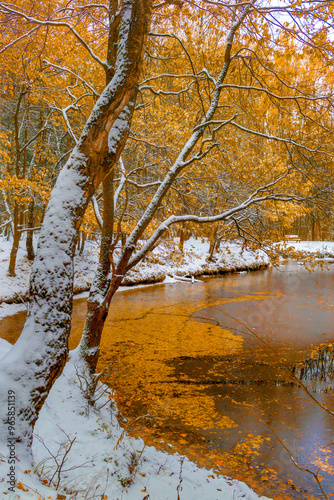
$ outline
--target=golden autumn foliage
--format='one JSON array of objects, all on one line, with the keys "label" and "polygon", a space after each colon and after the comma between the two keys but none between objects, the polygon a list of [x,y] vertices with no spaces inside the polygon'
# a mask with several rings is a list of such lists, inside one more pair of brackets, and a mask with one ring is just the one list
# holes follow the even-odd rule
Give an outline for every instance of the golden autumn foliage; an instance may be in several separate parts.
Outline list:
[{"label": "golden autumn foliage", "polygon": [[[265,136],[286,138],[293,130],[293,140],[314,151],[330,145],[331,123],[330,100],[310,100],[302,96],[329,95],[334,71],[317,50],[314,54],[308,45],[303,46],[286,30],[278,30],[273,40],[268,19],[254,12],[251,28],[242,29],[234,42],[235,59],[225,82],[215,120],[229,121],[234,115],[241,126],[265,135],[250,135],[228,123],[215,132],[215,145],[206,156],[194,164],[169,192],[148,229],[149,237],[163,219],[171,215],[201,211],[202,215],[214,215],[232,206],[264,184],[271,182],[290,167],[294,166],[295,170],[279,183],[279,192],[293,192],[300,197],[311,196],[320,179],[316,169],[311,172],[307,164],[321,168],[323,175],[331,166],[326,155],[311,153],[303,157],[298,148],[289,147],[283,142],[268,140]],[[212,99],[214,82],[224,57],[226,32],[231,23],[230,11],[212,5],[208,11],[193,5],[161,5],[154,17],[152,29],[156,34],[148,38],[136,112],[133,119],[130,137],[124,155],[126,182],[116,204],[115,228],[128,235],[153,195],[154,187],[149,186],[162,180],[179,153],[179,147],[203,117]],[[31,161],[34,154],[40,158],[38,169],[47,162],[53,166],[30,182],[30,192],[41,195],[45,204],[56,174],[78,138],[97,98],[105,84],[105,75],[101,63],[107,54],[107,4],[74,6],[70,10],[65,2],[57,0],[52,20],[55,24],[52,28],[43,22],[51,13],[48,3],[29,1],[29,17],[40,21],[31,35],[25,37],[26,25],[11,17],[2,42],[3,48],[15,38],[20,40],[6,51],[7,56],[2,62],[2,103],[14,105],[20,93],[24,89],[28,117],[20,116],[20,147],[24,146],[24,119],[29,142],[32,128],[38,131],[38,109],[44,109],[44,116],[50,113],[45,132],[20,153],[19,164]],[[243,219],[241,225],[219,225],[214,229],[189,225],[185,227],[215,241],[225,235],[229,237],[241,236],[247,239],[252,232],[258,240],[279,240],[297,222],[309,226],[313,219],[328,232],[327,220],[311,205],[305,206],[298,202],[283,203],[269,201]],[[313,43],[331,50],[331,43],[326,30],[317,30],[312,25]],[[89,208],[84,229],[90,234],[98,232],[99,228]],[[17,183],[13,177],[9,198],[16,197]],[[15,132],[7,121],[3,126],[6,134]],[[16,0],[15,7],[24,11],[26,3]],[[209,140],[212,129],[203,131],[203,140]],[[122,173],[118,167],[115,184],[115,191]],[[325,18],[329,13],[327,5],[320,15]],[[23,51],[30,56],[23,61],[19,56]],[[8,178],[3,180],[5,190],[9,185]],[[260,39],[254,35],[258,32],[263,33]],[[199,143],[195,151],[199,152],[202,147]],[[22,192],[25,201],[25,185]]]}]

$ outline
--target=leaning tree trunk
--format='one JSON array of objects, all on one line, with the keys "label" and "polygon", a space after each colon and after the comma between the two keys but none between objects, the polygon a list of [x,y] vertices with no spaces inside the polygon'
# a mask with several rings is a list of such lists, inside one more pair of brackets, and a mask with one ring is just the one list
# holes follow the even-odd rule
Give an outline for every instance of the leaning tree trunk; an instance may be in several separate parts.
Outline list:
[{"label": "leaning tree trunk", "polygon": [[16,428],[17,454],[21,460],[32,462],[31,447],[33,429],[40,410],[55,380],[62,372],[68,352],[68,338],[70,333],[73,289],[73,259],[77,234],[87,206],[95,190],[119,158],[127,138],[135,102],[145,43],[151,19],[151,0],[125,0],[122,6],[122,15],[114,77],[102,93],[95,106],[78,143],[59,176],[51,195],[40,234],[30,282],[30,303],[28,315],[22,334],[7,356],[0,363],[1,438],[7,440],[7,405],[8,391],[14,391],[16,396]]},{"label": "leaning tree trunk", "polygon": [[[124,245],[117,263],[110,274],[110,267],[105,266],[104,277],[100,275],[103,266],[100,266],[94,280],[88,301],[88,310],[80,350],[81,357],[84,362],[83,368],[88,368],[91,376],[95,371],[100,350],[99,346],[104,323],[108,313],[108,309],[112,298],[121,284],[126,273],[144,258],[147,252],[152,250],[161,236],[167,231],[168,227],[177,220],[182,223],[182,216],[178,217],[172,216],[159,226],[143,247],[135,252],[136,245],[153,218],[164,197],[177,177],[187,165],[187,161],[203,133],[200,127],[196,126],[191,136],[184,145],[174,164],[165,176],[134,229],[128,237]],[[217,108],[222,84],[228,72],[231,60],[230,54],[234,36],[238,28],[250,11],[248,6],[231,28],[227,40],[224,62],[217,81],[211,104],[202,121],[203,126],[212,119]],[[106,258],[109,249],[107,245],[104,250],[105,254],[103,258]],[[183,230],[181,234],[184,241]],[[110,282],[108,274],[111,275]]]}]

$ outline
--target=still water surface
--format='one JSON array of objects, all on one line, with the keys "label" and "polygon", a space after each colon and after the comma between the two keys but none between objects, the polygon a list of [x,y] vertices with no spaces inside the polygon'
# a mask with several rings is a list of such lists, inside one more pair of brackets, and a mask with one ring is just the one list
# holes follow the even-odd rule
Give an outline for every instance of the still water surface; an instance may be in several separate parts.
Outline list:
[{"label": "still water surface", "polygon": [[[159,444],[160,448],[187,454],[191,458],[224,474],[243,479],[258,492],[276,498],[321,498],[321,493],[312,476],[294,466],[289,456],[289,451],[301,466],[320,473],[324,490],[334,494],[334,416],[317,406],[315,399],[334,411],[332,383],[333,355],[330,346],[334,339],[334,269],[310,273],[291,263],[276,269],[204,279],[202,284],[157,285],[118,293],[113,301],[105,327],[99,369],[105,368],[112,360],[116,369],[108,381],[115,388],[117,401],[123,416],[131,422],[139,415],[149,415],[154,418],[143,417],[128,429],[145,437],[148,444]],[[80,338],[86,307],[84,298],[75,301],[70,348],[75,348]],[[19,324],[23,324],[24,314],[7,317],[0,325],[2,337],[14,343]]]}]

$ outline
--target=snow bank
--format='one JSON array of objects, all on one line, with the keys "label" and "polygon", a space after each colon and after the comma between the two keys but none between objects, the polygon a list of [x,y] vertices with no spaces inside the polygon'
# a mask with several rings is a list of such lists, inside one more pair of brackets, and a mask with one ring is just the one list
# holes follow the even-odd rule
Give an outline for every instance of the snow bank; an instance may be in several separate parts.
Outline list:
[{"label": "snow bank", "polygon": [[334,242],[314,241],[302,241],[298,242],[292,241],[287,242],[282,242],[278,243],[283,246],[283,244],[287,248],[291,247],[298,251],[304,252],[308,254],[314,254],[316,257],[325,259],[328,258],[332,259],[334,256]]},{"label": "snow bank", "polygon": [[175,251],[174,246],[162,243],[139,265],[129,272],[125,277],[123,284],[135,284],[145,282],[162,281],[168,277],[179,276],[200,276],[204,274],[214,274],[240,271],[260,268],[269,264],[269,257],[262,251],[254,251],[247,249],[243,249],[240,244],[232,243],[228,242],[221,244],[220,251],[216,253],[211,261],[207,260],[209,252],[209,242],[191,238],[184,243],[184,252]]},{"label": "snow bank", "polygon": [[[25,244],[24,239],[20,243],[17,257],[16,272],[16,277],[11,277],[7,275],[8,269],[10,252],[12,243],[4,238],[0,236],[0,302],[20,303],[27,299],[28,293],[29,278],[31,263],[26,257]],[[89,288],[92,279],[97,265],[98,253],[98,246],[92,242],[88,242],[82,255],[75,255],[75,273],[74,288],[76,294]]]},{"label": "snow bank", "polygon": [[[153,447],[146,447],[140,438],[130,438],[117,421],[117,410],[108,387],[99,401],[101,408],[87,413],[87,402],[79,387],[76,371],[76,352],[73,351],[62,375],[55,383],[46,401],[36,425],[33,447],[34,458],[40,478],[21,463],[15,472],[19,487],[15,494],[5,495],[7,460],[1,459],[0,475],[3,479],[0,489],[4,498],[17,499],[83,499],[94,498],[114,500],[118,499],[127,500],[165,500],[178,498],[178,493],[182,500],[256,500],[260,498],[244,483],[217,475],[212,470],[200,469],[186,458],[176,454],[172,455],[157,450]],[[11,346],[3,339],[0,343],[0,359]],[[57,472],[57,461],[59,465],[67,450],[68,454],[59,474]],[[1,443],[0,450],[3,456],[6,452],[5,444]]]},{"label": "snow bank", "polygon": [[[136,285],[142,283],[162,282],[169,276],[199,276],[205,274],[211,274],[245,270],[268,265],[269,259],[265,253],[261,251],[242,250],[242,246],[234,243],[225,243],[221,245],[221,249],[214,257],[213,261],[207,262],[209,243],[191,238],[184,243],[184,253],[182,254],[176,250],[174,245],[160,244],[146,259],[131,270],[124,279],[123,285]],[[9,277],[7,273],[11,243],[0,237],[0,302],[15,303],[21,303],[27,299],[30,268],[31,264],[25,256],[24,241],[20,243],[17,261],[16,277]],[[74,285],[75,294],[88,290],[97,266],[99,249],[97,242],[87,241],[83,255],[75,255],[74,266],[75,270]]]}]

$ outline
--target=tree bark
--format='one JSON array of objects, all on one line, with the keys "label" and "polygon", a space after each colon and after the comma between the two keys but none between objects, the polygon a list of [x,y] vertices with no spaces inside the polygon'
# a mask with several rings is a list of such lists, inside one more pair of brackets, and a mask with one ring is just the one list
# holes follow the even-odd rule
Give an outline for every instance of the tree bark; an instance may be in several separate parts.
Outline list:
[{"label": "tree bark", "polygon": [[[24,178],[26,167],[26,149],[24,149],[22,171],[22,176],[20,171],[21,155],[22,152],[20,146],[20,130],[19,117],[22,103],[27,92],[26,88],[22,88],[19,95],[14,116],[14,144],[13,144],[15,152],[15,174],[17,178]],[[8,272],[9,276],[15,277],[16,275],[15,271],[17,254],[20,240],[22,234],[21,229],[23,221],[23,212],[18,199],[19,194],[14,202],[13,215],[13,243],[11,251]],[[27,130],[25,127],[25,140],[27,135]]]},{"label": "tree bark", "polygon": [[[91,375],[95,372],[99,354],[99,345],[105,320],[107,316],[110,303],[112,298],[121,284],[127,271],[140,262],[147,252],[153,248],[156,242],[166,229],[162,228],[152,245],[144,245],[143,249],[133,256],[137,243],[154,216],[162,200],[179,174],[187,165],[187,160],[203,133],[198,125],[194,130],[192,135],[186,142],[173,166],[168,172],[142,215],[135,228],[128,237],[124,245],[116,266],[113,266],[111,279],[107,282],[107,275],[111,267],[105,268],[103,278],[100,274],[102,268],[99,268],[88,300],[88,310],[82,340],[80,346],[81,357],[84,361],[84,368],[88,368]],[[217,108],[221,89],[220,86],[226,77],[230,63],[230,53],[234,35],[240,24],[247,13],[247,9],[238,22],[232,26],[228,38],[224,63],[219,76],[211,105],[202,123],[204,123],[212,119]],[[185,236],[183,229],[180,235],[180,245],[182,237],[182,249]],[[106,246],[105,251],[109,250]]]},{"label": "tree bark", "polygon": [[28,260],[33,261],[35,256],[35,254],[33,246],[33,235],[34,231],[32,229],[34,226],[34,201],[32,198],[29,203],[28,209],[28,213],[26,219],[26,227],[28,230],[26,236],[26,244],[27,256]]},{"label": "tree bark", "polygon": [[81,240],[79,250],[79,255],[82,255],[83,252],[85,247],[85,243],[87,238],[87,233],[83,231],[81,231]]},{"label": "tree bark", "polygon": [[185,241],[184,235],[184,231],[182,226],[179,230],[179,251],[182,253],[184,253],[184,239]]},{"label": "tree bark", "polygon": [[106,296],[109,288],[110,281],[108,277],[111,268],[110,255],[111,246],[113,241],[114,211],[114,170],[103,180],[103,224],[98,268],[94,277],[87,303],[87,313],[82,337],[80,345],[80,350],[81,356],[87,365],[91,376],[95,372],[99,354],[101,337],[111,298],[108,302],[100,298]]},{"label": "tree bark", "polygon": [[13,226],[14,230],[13,237],[13,242],[10,254],[8,273],[10,276],[15,277],[16,275],[15,271],[17,255],[22,232],[21,231],[23,220],[23,214],[22,210],[19,205],[18,201],[14,202],[13,217]]},{"label": "tree bark", "polygon": [[73,261],[76,237],[87,206],[96,188],[117,161],[125,145],[135,102],[144,49],[151,18],[151,0],[125,0],[122,6],[116,63],[114,76],[99,98],[85,127],[78,143],[60,174],[51,195],[40,234],[30,282],[30,302],[27,320],[20,338],[5,358],[0,362],[1,437],[7,439],[6,406],[8,390],[15,390],[17,407],[16,426],[17,455],[23,460],[32,462],[31,447],[33,429],[40,410],[55,380],[61,373],[66,361],[71,320],[73,289]]}]

